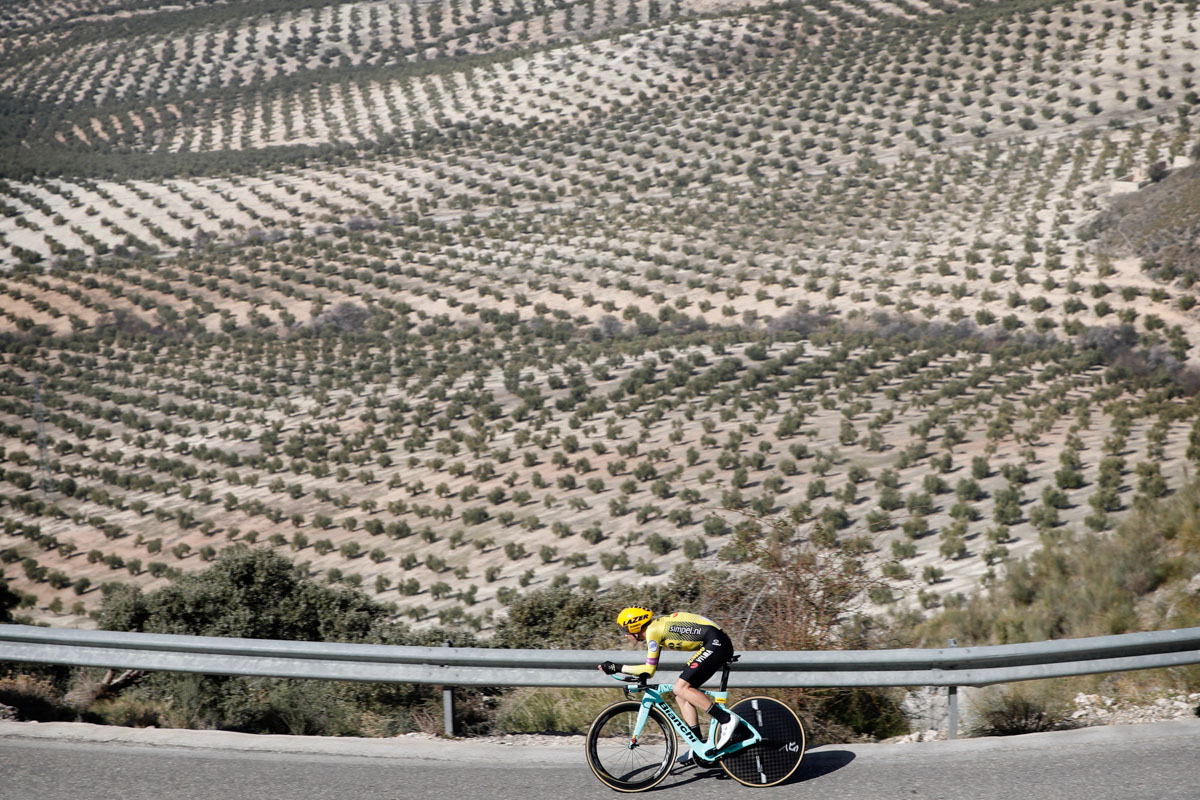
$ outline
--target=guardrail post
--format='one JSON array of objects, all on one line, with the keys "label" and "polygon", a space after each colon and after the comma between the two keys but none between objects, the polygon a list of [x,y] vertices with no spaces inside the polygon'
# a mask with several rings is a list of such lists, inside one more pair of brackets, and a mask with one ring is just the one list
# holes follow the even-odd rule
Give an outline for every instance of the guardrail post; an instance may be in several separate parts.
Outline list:
[{"label": "guardrail post", "polygon": [[[958,687],[953,685],[948,687],[948,739],[953,740],[957,738],[958,720]],[[948,642],[948,646],[953,648],[957,646],[956,639],[952,638]]]},{"label": "guardrail post", "polygon": [[958,719],[958,686],[948,686],[948,739],[952,740],[957,738]]},{"label": "guardrail post", "polygon": [[[443,686],[443,711],[444,733],[445,737],[453,737],[454,733],[453,698],[453,686]],[[444,641],[443,647],[450,647],[450,641]]]}]

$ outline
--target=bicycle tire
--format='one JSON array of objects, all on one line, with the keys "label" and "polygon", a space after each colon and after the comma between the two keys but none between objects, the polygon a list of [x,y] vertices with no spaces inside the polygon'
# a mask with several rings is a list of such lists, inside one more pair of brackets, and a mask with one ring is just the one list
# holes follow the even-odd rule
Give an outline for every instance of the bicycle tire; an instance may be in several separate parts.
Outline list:
[{"label": "bicycle tire", "polygon": [[676,744],[673,728],[660,710],[651,707],[646,724],[636,745],[630,746],[632,734],[641,706],[640,702],[622,701],[605,708],[592,723],[586,738],[586,750],[589,767],[599,780],[614,790],[625,792],[640,792],[654,787],[669,774],[674,763]]},{"label": "bicycle tire", "polygon": [[719,759],[721,767],[730,777],[747,786],[756,787],[774,786],[788,779],[797,770],[805,751],[805,733],[798,715],[787,705],[771,697],[757,696],[741,700],[729,710],[746,720],[758,730],[763,737],[763,741]]}]

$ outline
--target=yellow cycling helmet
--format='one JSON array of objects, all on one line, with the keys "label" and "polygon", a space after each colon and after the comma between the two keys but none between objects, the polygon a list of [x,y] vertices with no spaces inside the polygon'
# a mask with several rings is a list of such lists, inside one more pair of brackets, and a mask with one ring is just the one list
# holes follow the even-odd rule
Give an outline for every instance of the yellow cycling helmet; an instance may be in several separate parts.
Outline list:
[{"label": "yellow cycling helmet", "polygon": [[647,609],[636,607],[627,607],[620,612],[617,618],[617,624],[626,631],[631,634],[637,634],[649,623],[653,616],[653,612]]}]

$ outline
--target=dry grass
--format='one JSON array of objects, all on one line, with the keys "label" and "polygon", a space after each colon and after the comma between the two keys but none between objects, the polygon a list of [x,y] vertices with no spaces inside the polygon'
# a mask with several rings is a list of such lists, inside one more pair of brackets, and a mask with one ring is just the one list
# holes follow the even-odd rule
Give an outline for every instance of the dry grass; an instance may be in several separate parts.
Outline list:
[{"label": "dry grass", "polygon": [[1118,254],[1134,254],[1143,259],[1143,268],[1146,272],[1168,280],[1181,274],[1200,275],[1200,199],[1200,167],[1192,166],[1169,174],[1157,182],[1134,194],[1119,196],[1108,210],[1092,224],[1103,246]]},{"label": "dry grass", "polygon": [[59,692],[50,679],[12,672],[0,678],[0,704],[15,708],[18,720],[45,722],[67,720],[74,720],[77,716],[75,711],[64,704]]},{"label": "dry grass", "polygon": [[516,733],[539,733],[552,732],[586,733],[599,711],[616,701],[618,697],[614,691],[574,689],[548,689],[517,688],[504,695],[496,711],[495,726],[497,730]]}]

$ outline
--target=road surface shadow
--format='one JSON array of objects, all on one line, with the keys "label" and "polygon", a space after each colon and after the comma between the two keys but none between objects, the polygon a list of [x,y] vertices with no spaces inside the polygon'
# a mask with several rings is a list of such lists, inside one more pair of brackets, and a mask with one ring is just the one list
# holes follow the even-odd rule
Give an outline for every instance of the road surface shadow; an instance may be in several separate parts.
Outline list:
[{"label": "road surface shadow", "polygon": [[815,752],[811,751],[805,754],[797,770],[784,785],[788,785],[816,779],[834,772],[850,764],[856,757],[852,751],[835,749],[831,750],[823,749]]},{"label": "road surface shadow", "polygon": [[[853,752],[846,750],[823,750],[806,753],[796,771],[790,778],[779,785],[784,786],[792,785],[819,778],[834,772],[850,764],[856,757]],[[676,769],[673,775],[676,779],[668,783],[660,784],[655,790],[680,787],[701,780],[733,780],[719,766],[705,767],[691,765]]]}]

